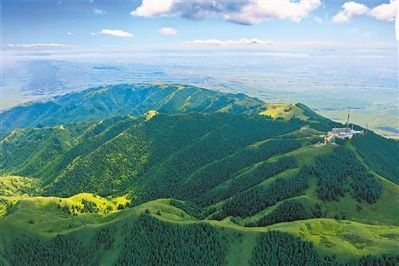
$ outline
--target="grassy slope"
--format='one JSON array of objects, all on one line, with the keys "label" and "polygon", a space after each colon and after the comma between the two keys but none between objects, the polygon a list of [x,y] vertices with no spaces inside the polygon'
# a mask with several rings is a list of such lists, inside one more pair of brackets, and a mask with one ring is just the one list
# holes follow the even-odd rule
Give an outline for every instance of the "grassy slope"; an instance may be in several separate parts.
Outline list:
[{"label": "grassy slope", "polygon": [[[294,198],[309,208],[316,203],[322,203],[327,212],[327,218],[282,223],[265,227],[246,227],[234,223],[228,218],[220,222],[208,220],[203,221],[214,225],[225,238],[228,251],[226,265],[247,265],[259,233],[269,230],[274,229],[292,233],[315,243],[318,251],[324,255],[336,253],[340,260],[347,260],[355,256],[370,254],[395,253],[398,247],[399,233],[399,223],[397,219],[399,212],[399,186],[379,176],[384,188],[383,193],[377,203],[371,205],[364,202],[359,203],[348,194],[338,201],[322,202],[318,199],[316,192],[316,180],[310,178],[310,185],[305,194]],[[30,197],[15,193],[9,198],[15,205],[8,214],[0,220],[0,228],[7,228],[6,232],[0,230],[4,247],[13,241],[13,234],[31,234],[43,238],[54,237],[57,233],[68,234],[77,234],[85,242],[89,243],[95,232],[104,226],[112,226],[115,237],[114,248],[105,252],[103,264],[108,264],[116,259],[118,255],[118,246],[123,244],[123,232],[129,224],[147,209],[154,215],[165,222],[182,223],[192,223],[198,220],[179,209],[170,205],[168,199],[161,199],[145,203],[134,208],[122,211],[115,210],[118,204],[127,202],[125,198],[113,199],[107,199],[85,193],[64,199],[53,197]],[[298,167],[283,172],[262,182],[259,186],[268,186],[278,177],[291,178],[298,172],[299,166],[312,164],[317,156],[331,152],[335,145],[326,145],[320,146],[308,144],[283,155],[277,155],[267,160],[272,162],[283,156],[295,156],[299,163]],[[83,198],[95,202],[99,208],[99,213],[84,213],[74,216],[64,212],[56,205],[80,205]],[[286,134],[287,137],[306,138],[319,134],[319,132],[305,128]],[[263,210],[251,217],[247,218],[241,222],[255,221],[278,206],[282,202]],[[33,180],[19,177],[8,177],[2,180],[4,184],[12,184],[18,188],[21,181]],[[340,218],[343,214],[348,220],[338,221],[333,219],[337,214]],[[104,209],[110,204],[114,210],[108,214]],[[16,191],[13,187],[9,185],[8,191]],[[261,141],[250,145],[256,146],[265,141]],[[156,215],[159,210],[162,216]],[[249,171],[255,165],[248,167]],[[5,254],[3,249],[0,253]]]},{"label": "grassy slope", "polygon": [[[131,189],[135,180],[143,186],[153,179],[157,186],[160,181],[159,176],[175,171],[181,171],[179,162],[184,160],[188,164],[188,154],[192,157],[203,157],[201,162],[191,161],[193,169],[184,169],[192,172],[202,164],[222,158],[233,152],[238,151],[247,145],[289,132],[299,127],[299,123],[290,124],[285,121],[275,121],[258,116],[248,116],[224,113],[169,115],[153,113],[145,118],[135,119],[127,117],[109,119],[99,122],[64,126],[62,130],[57,127],[48,127],[41,129],[33,129],[19,130],[19,135],[11,134],[0,141],[0,149],[5,158],[0,164],[0,174],[15,174],[38,177],[46,186],[47,192],[51,195],[67,196],[82,192],[90,192],[106,195],[120,193],[125,189]],[[250,133],[244,128],[252,128]],[[202,150],[204,146],[213,148]]]},{"label": "grassy slope", "polygon": [[268,103],[265,105],[266,109],[265,111],[260,112],[260,116],[261,115],[269,116],[274,119],[278,118],[282,118],[288,120],[294,117],[298,118],[302,120],[306,120],[309,118],[304,114],[303,110],[294,104],[274,103]]},{"label": "grassy slope", "polygon": [[210,112],[221,112],[244,113],[263,109],[263,102],[255,98],[251,98],[243,94],[229,94],[213,91],[192,86],[170,84],[166,85],[152,84],[122,84],[111,86],[92,88],[76,93],[72,93],[56,97],[46,102],[34,102],[13,108],[2,113],[2,119],[0,122],[1,129],[6,132],[16,128],[34,127],[39,125],[44,126],[58,125],[68,123],[72,123],[84,121],[105,119],[111,117],[129,115],[140,116],[150,110],[154,110],[164,113]]},{"label": "grassy slope", "polygon": [[[337,254],[340,260],[348,260],[353,257],[369,254],[397,253],[399,234],[399,224],[397,219],[399,212],[399,187],[386,179],[380,178],[384,188],[381,198],[376,204],[359,203],[348,195],[338,201],[324,202],[328,211],[327,218],[282,223],[265,227],[244,227],[231,222],[229,218],[219,222],[211,220],[203,221],[214,225],[224,237],[228,249],[226,265],[247,265],[259,233],[269,230],[274,229],[292,233],[315,243],[318,251],[323,255]],[[116,210],[107,214],[103,211],[105,206],[111,205],[116,209],[118,202],[125,202],[126,198],[112,199],[107,199],[85,193],[65,199],[51,197],[47,198],[41,197],[15,196],[11,199],[19,201],[6,217],[0,220],[0,228],[7,228],[6,232],[0,230],[4,243],[3,247],[12,241],[12,234],[32,234],[44,238],[54,237],[57,233],[76,234],[89,243],[97,230],[104,226],[112,226],[115,239],[114,248],[105,252],[103,259],[104,265],[116,260],[118,253],[118,246],[123,244],[123,231],[127,230],[126,226],[131,223],[142,213],[148,209],[154,215],[165,222],[182,223],[191,223],[199,221],[181,210],[169,204],[169,199],[161,199],[145,203],[134,208],[121,211]],[[319,147],[307,146],[294,150],[286,155],[294,155],[299,159],[300,165],[311,164],[315,157],[320,154],[329,153],[334,146],[329,145]],[[96,202],[100,209],[100,213],[84,213],[77,216],[70,215],[57,208],[57,204],[80,204],[82,198]],[[315,192],[316,181],[311,178],[309,187],[304,196],[294,197],[308,206],[320,201]],[[288,170],[261,183],[266,186],[278,177],[290,178],[298,171],[297,168]],[[272,206],[247,219],[247,221],[255,220],[276,207]],[[339,221],[332,219],[336,214],[343,215],[352,221]],[[361,206],[361,210],[357,211],[357,205]],[[162,216],[157,216],[158,210]],[[48,219],[50,214],[53,219]]]},{"label": "grassy slope", "polygon": [[[350,220],[368,224],[390,225],[399,226],[399,194],[399,186],[384,178],[377,175],[384,188],[382,194],[377,202],[373,204],[369,204],[365,202],[358,202],[348,193],[342,198],[337,201],[321,201],[318,197],[316,191],[316,180],[311,177],[309,181],[309,186],[304,195],[294,198],[309,207],[317,203],[322,204],[327,212],[327,218],[341,217],[343,216]],[[285,154],[284,156],[295,156],[299,162],[299,166],[304,165],[311,165],[317,156],[331,152],[334,147],[333,145],[325,145],[320,147],[312,146],[305,146]],[[277,175],[262,182],[260,186],[266,186],[270,184],[277,178],[290,178],[297,175],[299,168],[287,170]],[[276,208],[277,204],[261,211],[255,215],[242,220],[242,224],[255,221]]]},{"label": "grassy slope", "polygon": [[[46,197],[10,197],[10,199],[15,201],[16,203],[6,216],[1,219],[1,223],[6,227],[18,227],[24,230],[49,236],[55,236],[55,234],[65,232],[74,228],[89,224],[102,222],[106,218],[116,212],[119,204],[124,204],[128,201],[125,197],[121,197],[110,199],[104,198],[87,193],[82,193],[68,198]],[[62,207],[75,205],[82,206],[82,199],[88,200],[95,203],[99,209],[97,213],[80,213],[76,216],[64,212],[58,205]],[[113,210],[108,213],[105,209],[110,206]]]},{"label": "grassy slope", "polygon": [[[309,209],[316,203],[322,203],[327,213],[327,218],[281,223],[265,227],[243,227],[244,222],[255,221],[278,206],[281,202],[263,210],[237,224],[232,222],[230,216],[222,221],[207,220],[201,221],[214,225],[224,237],[227,250],[226,265],[246,265],[260,233],[273,229],[292,233],[315,243],[317,250],[323,254],[338,254],[340,260],[346,260],[354,256],[370,254],[398,253],[399,247],[399,186],[376,174],[359,154],[359,158],[369,171],[378,177],[384,188],[380,198],[374,205],[356,201],[347,193],[339,201],[321,202],[316,193],[316,180],[310,177],[310,185],[305,194],[292,198],[303,203]],[[200,221],[170,204],[168,199],[159,199],[142,204],[134,208],[121,211],[116,210],[119,203],[126,204],[126,198],[108,199],[85,193],[68,198],[22,196],[19,189],[28,189],[34,184],[33,180],[16,177],[7,177],[0,181],[6,187],[5,194],[14,207],[0,209],[0,216],[7,211],[8,215],[0,219],[0,258],[5,255],[5,249],[17,234],[29,234],[44,238],[54,237],[57,233],[76,235],[89,246],[96,231],[105,226],[111,226],[115,241],[112,249],[104,252],[102,263],[108,265],[116,261],[125,233],[137,217],[148,209],[155,216],[162,221],[178,224],[188,224]],[[268,104],[263,114],[275,118],[289,119],[294,117],[304,120],[315,127],[306,126],[282,135],[280,137],[299,139],[303,142],[303,146],[285,154],[272,157],[267,161],[273,161],[283,156],[295,156],[299,164],[296,168],[287,170],[262,182],[259,186],[268,186],[277,178],[291,178],[298,172],[299,166],[312,164],[316,156],[331,152],[333,145],[314,146],[311,139],[317,138],[326,128],[331,128],[331,122],[319,117],[309,109],[301,105]],[[240,108],[248,104],[248,99],[244,97],[235,100],[234,104],[223,105],[224,101],[220,101],[216,98],[209,102],[204,98],[193,110],[192,102],[198,93],[184,87],[177,86],[171,93],[151,95],[162,98],[162,105],[152,109],[168,112],[185,112],[189,110],[231,111],[244,112]],[[58,205],[65,206],[82,205],[82,199],[94,201],[99,209],[98,213],[84,213],[74,216],[63,211]],[[76,134],[81,138],[86,137],[85,141],[97,136],[99,123],[87,128],[81,127],[68,135],[68,145],[74,141]],[[87,153],[100,151],[114,139],[114,135],[107,139],[102,132],[99,138],[106,140],[104,147],[94,145]],[[65,128],[58,127],[50,130],[54,138],[44,143],[51,146]],[[42,150],[34,158],[38,163],[43,158],[55,155]],[[88,91],[91,96],[106,95],[109,89]],[[156,112],[151,110],[145,117],[147,121],[157,117]],[[167,162],[178,148],[170,153],[164,153]],[[239,171],[251,171],[259,162]],[[231,180],[227,180],[214,188],[222,188]],[[332,219],[337,215],[348,219],[343,221]],[[255,146],[267,140],[260,140],[251,144]],[[175,161],[181,161],[185,154],[183,152]],[[147,104],[140,112],[144,113],[151,104]],[[30,168],[30,164],[24,164],[24,170]],[[117,139],[124,135],[118,134],[123,131],[117,131]],[[106,206],[111,206],[113,210],[108,212]],[[151,101],[150,96],[142,102]],[[166,136],[161,134],[160,140]],[[187,146],[188,151],[193,144]],[[253,105],[257,108],[256,100]],[[215,206],[223,203],[219,202]]]},{"label": "grassy slope", "polygon": [[0,177],[0,196],[6,197],[13,196],[31,195],[38,194],[40,191],[40,186],[38,180],[32,178],[17,176],[2,176],[4,177]]},{"label": "grassy slope", "polygon": [[[111,226],[114,239],[113,248],[105,252],[102,261],[105,265],[117,259],[119,247],[123,242],[124,234],[138,216],[148,210],[154,216],[163,221],[178,224],[190,224],[198,221],[188,214],[177,208],[170,205],[168,199],[160,199],[143,204],[134,208],[105,214],[97,214],[87,213],[76,216],[66,214],[56,207],[58,201],[79,202],[82,197],[96,201],[100,206],[103,201],[109,204],[115,204],[115,200],[108,200],[88,194],[82,194],[66,199],[37,197],[21,199],[19,203],[13,208],[10,214],[0,220],[0,248],[0,254],[5,255],[4,248],[11,243],[16,234],[30,234],[42,238],[54,237],[58,233],[77,235],[86,245],[90,245],[96,231],[105,226]],[[278,230],[294,234],[315,243],[318,251],[324,255],[335,253],[343,260],[366,254],[398,253],[399,226],[371,225],[350,221],[338,221],[331,219],[316,219],[278,224],[266,227],[247,228],[231,223],[228,219],[224,221],[202,221],[211,224],[224,236],[227,250],[226,265],[246,265],[260,233],[270,230]],[[34,223],[29,223],[28,220],[34,220]],[[53,219],[47,219],[50,214]]]},{"label": "grassy slope", "polygon": [[399,246],[398,242],[399,238],[399,228],[393,226],[375,225],[371,225],[348,221],[340,221],[329,219],[314,219],[316,220],[297,221],[288,223],[284,223],[271,226],[271,228],[292,233],[311,241],[315,243],[317,248],[324,254],[329,254],[333,253],[337,254],[340,259],[347,259],[353,256],[360,256],[366,254],[397,254]]},{"label": "grassy slope", "polygon": [[[399,186],[381,178],[384,186],[384,191],[379,201],[372,205],[361,203],[362,210],[358,212],[355,207],[359,204],[348,195],[337,202],[327,202],[328,217],[332,217],[337,213],[346,215],[353,221],[339,221],[329,218],[298,221],[273,225],[266,227],[244,227],[231,222],[229,218],[221,222],[210,220],[202,221],[214,225],[224,238],[227,250],[226,265],[247,265],[259,234],[272,229],[291,233],[313,242],[320,254],[326,255],[337,254],[340,261],[346,261],[354,257],[369,254],[375,254],[398,253],[399,230],[397,218],[399,211]],[[96,232],[104,226],[111,226],[115,241],[112,249],[103,252],[102,265],[108,265],[117,260],[120,247],[123,243],[124,233],[139,215],[143,213],[148,209],[152,215],[163,221],[179,224],[187,224],[199,221],[195,218],[175,207],[170,205],[168,199],[161,199],[145,203],[134,208],[121,211],[116,210],[106,215],[102,207],[99,213],[84,213],[77,216],[70,215],[57,208],[57,204],[79,204],[83,198],[96,202],[98,206],[111,205],[115,208],[120,201],[125,202],[126,198],[112,199],[107,199],[85,193],[65,199],[50,197],[27,197],[16,196],[12,198],[19,201],[6,217],[0,220],[1,246],[6,247],[17,234],[31,234],[41,238],[50,238],[59,233],[76,235],[89,246]],[[317,154],[331,151],[332,146],[303,147],[291,152],[300,158],[307,157],[300,164],[310,163]],[[319,201],[315,193],[315,180],[311,180],[311,184],[304,195],[295,198],[309,205]],[[277,175],[286,178],[292,177],[298,170],[292,169]],[[278,177],[274,177],[265,181],[260,185],[266,186]],[[272,206],[254,216],[260,216],[276,207]],[[1,254],[6,256],[2,248]],[[251,216],[248,220],[255,218]]]}]

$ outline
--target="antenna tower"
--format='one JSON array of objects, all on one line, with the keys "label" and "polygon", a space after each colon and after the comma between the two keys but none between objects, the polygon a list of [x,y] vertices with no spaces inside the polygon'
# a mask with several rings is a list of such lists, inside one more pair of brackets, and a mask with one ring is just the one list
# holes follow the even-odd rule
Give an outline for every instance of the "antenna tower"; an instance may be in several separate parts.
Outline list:
[{"label": "antenna tower", "polygon": [[349,125],[350,113],[350,105],[348,108],[348,113],[347,120],[345,126],[347,129]]}]

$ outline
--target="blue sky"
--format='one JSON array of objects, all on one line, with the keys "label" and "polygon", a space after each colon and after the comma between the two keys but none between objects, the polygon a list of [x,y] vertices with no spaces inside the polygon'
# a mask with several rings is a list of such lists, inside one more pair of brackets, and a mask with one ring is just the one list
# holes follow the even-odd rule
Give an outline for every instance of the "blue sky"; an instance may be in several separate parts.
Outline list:
[{"label": "blue sky", "polygon": [[[319,110],[334,110],[340,106],[346,111],[348,104],[359,107],[359,113],[367,111],[370,116],[363,120],[354,118],[358,123],[379,126],[397,126],[398,116],[398,49],[395,34],[395,23],[399,0],[178,0],[0,0],[1,14],[1,55],[0,109],[28,101],[90,87],[114,83],[157,82],[184,83],[232,92],[242,92],[268,100],[288,102],[302,102]],[[110,70],[100,70],[94,66],[111,65]],[[323,113],[335,119],[334,114]]]},{"label": "blue sky", "polygon": [[396,46],[395,35],[395,17],[399,0],[362,0],[354,1],[336,0],[332,1],[320,0],[257,0],[224,1],[196,0],[185,1],[179,0],[128,0],[124,1],[84,0],[65,0],[61,1],[39,0],[2,0],[2,13],[3,49],[13,50],[26,49],[31,50],[86,49],[102,50],[142,48],[147,49],[175,49],[195,47],[227,48],[258,47],[274,48],[285,47],[292,49],[317,46],[319,48],[344,47],[383,48]]}]

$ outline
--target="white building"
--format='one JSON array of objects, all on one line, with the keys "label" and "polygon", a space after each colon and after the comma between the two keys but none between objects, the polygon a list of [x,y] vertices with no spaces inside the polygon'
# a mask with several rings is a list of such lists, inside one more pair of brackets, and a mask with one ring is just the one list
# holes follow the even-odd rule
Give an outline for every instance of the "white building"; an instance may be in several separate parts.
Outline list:
[{"label": "white building", "polygon": [[349,126],[350,110],[349,108],[347,120],[345,124],[345,127],[341,128],[332,128],[332,130],[328,132],[324,139],[325,142],[332,142],[335,138],[344,139],[350,139],[355,135],[359,134],[363,135],[364,134],[364,130],[358,131],[353,129],[353,124],[351,129]]},{"label": "white building", "polygon": [[363,130],[360,131],[354,130],[348,127],[344,127],[346,128],[334,128],[330,131],[327,134],[324,138],[325,142],[330,142],[334,140],[335,138],[344,139],[351,139],[354,135],[361,134],[362,134],[363,136],[364,132]]}]

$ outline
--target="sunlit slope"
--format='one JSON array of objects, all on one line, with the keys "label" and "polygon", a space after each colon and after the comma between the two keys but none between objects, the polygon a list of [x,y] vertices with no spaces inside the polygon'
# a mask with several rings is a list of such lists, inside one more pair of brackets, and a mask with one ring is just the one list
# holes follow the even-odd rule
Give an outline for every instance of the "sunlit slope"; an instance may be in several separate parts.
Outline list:
[{"label": "sunlit slope", "polygon": [[[0,143],[0,262],[13,265],[41,264],[58,265],[67,260],[74,265],[150,264],[201,265],[276,265],[276,258],[286,265],[333,265],[349,261],[355,265],[399,263],[398,245],[399,189],[397,182],[398,164],[398,142],[383,138],[368,131],[349,140],[323,144],[322,137],[335,123],[318,115],[304,105],[264,104],[243,95],[221,94],[222,105],[215,104],[214,92],[186,86],[158,86],[139,85],[122,87],[91,89],[81,93],[63,96],[62,102],[84,95],[102,106],[114,98],[101,98],[103,94],[131,91],[127,100],[140,96],[145,107],[137,105],[131,109],[134,113],[114,112],[119,105],[110,105],[110,112],[98,112],[92,117],[86,112],[65,111],[65,120],[48,118],[45,111],[39,120],[57,125],[12,130],[1,138]],[[72,114],[81,122],[70,120]]]},{"label": "sunlit slope", "polygon": [[[98,122],[57,127],[48,127],[40,129],[17,130],[18,134],[12,132],[1,140],[0,148],[4,156],[0,165],[2,174],[15,174],[38,177],[49,195],[71,195],[82,192],[90,192],[105,195],[127,192],[127,190],[152,184],[151,190],[155,191],[158,187],[169,186],[168,195],[162,195],[162,191],[158,192],[157,198],[172,195],[174,185],[178,180],[171,180],[172,172],[178,172],[173,178],[185,178],[207,164],[235,153],[256,142],[278,137],[281,135],[298,129],[304,122],[296,121],[274,121],[257,115],[251,116],[222,113],[196,114],[172,115],[158,114],[149,119],[145,117],[136,119],[129,117],[116,118]],[[260,153],[254,163],[280,152],[281,145],[275,145],[274,151],[269,155]],[[301,142],[292,140],[293,145],[285,151],[301,146]],[[237,155],[234,160],[241,160]],[[267,145],[263,148],[267,150]],[[248,150],[248,154],[253,152]]]},{"label": "sunlit slope", "polygon": [[[322,132],[312,128],[300,119],[276,120],[257,115],[242,115],[226,113],[169,115],[152,112],[142,118],[122,117],[88,123],[14,131],[1,140],[3,159],[1,169],[3,175],[18,175],[27,176],[29,181],[18,193],[8,185],[7,178],[3,178],[4,196],[27,194],[29,187],[35,185],[36,194],[51,196],[71,196],[85,191],[105,196],[131,195],[135,205],[156,199],[173,197],[195,203],[201,208],[208,208],[200,217],[220,220],[230,216],[242,217],[241,225],[263,225],[287,220],[306,219],[317,217],[341,218],[370,223],[390,223],[397,211],[380,199],[386,195],[396,202],[398,191],[391,187],[380,169],[361,157],[361,151],[355,146],[357,142],[368,137],[368,133],[340,145],[316,145]],[[284,208],[306,208],[308,214],[304,217],[286,217]],[[288,203],[278,208],[280,202],[300,196],[299,203]],[[395,147],[396,142],[383,140],[384,147]],[[274,207],[277,211],[267,215]],[[21,181],[15,180],[16,188]],[[370,218],[381,216],[374,221]],[[379,147],[377,138],[375,148]],[[241,212],[249,208],[248,212]]]},{"label": "sunlit slope", "polygon": [[3,135],[15,128],[25,128],[50,126],[97,120],[126,115],[141,116],[151,110],[162,113],[173,114],[196,112],[206,113],[215,112],[225,112],[239,114],[262,114],[277,119],[289,119],[294,118],[306,120],[326,129],[333,122],[318,115],[303,104],[265,103],[259,99],[250,97],[244,94],[223,93],[193,86],[173,84],[121,84],[92,88],[76,93],[72,93],[52,98],[46,101],[28,103],[2,112],[2,118],[0,122],[1,134]]},{"label": "sunlit slope", "polygon": [[[130,231],[134,231],[137,224],[143,227],[141,215],[156,217],[155,223],[165,224],[166,228],[162,229],[167,231],[160,232],[161,228],[153,227],[151,234],[160,234],[162,240],[171,232],[173,237],[177,232],[167,228],[187,228],[199,222],[196,218],[187,213],[183,210],[171,205],[169,199],[163,199],[149,202],[133,208],[117,210],[116,206],[118,202],[126,203],[126,199],[105,199],[88,194],[81,194],[70,198],[47,198],[39,197],[22,199],[13,208],[10,214],[0,220],[1,247],[0,252],[3,257],[9,257],[13,251],[9,249],[23,241],[29,242],[31,238],[39,238],[44,243],[56,238],[58,234],[78,245],[80,249],[92,252],[99,263],[108,264],[115,263],[121,259],[121,250],[130,245],[130,237],[132,241],[140,241],[141,235],[130,236]],[[224,251],[220,254],[222,258],[222,265],[249,265],[255,247],[260,236],[264,233],[273,230],[290,233],[313,243],[320,258],[334,254],[338,256],[338,261],[342,262],[352,260],[364,255],[397,254],[399,235],[399,228],[394,226],[378,225],[370,225],[349,221],[339,221],[332,219],[313,219],[279,224],[265,227],[243,227],[228,221],[213,221],[207,220],[200,222],[213,228],[208,234],[208,238],[213,233]],[[113,211],[107,212],[100,210],[91,212],[85,211],[80,212],[76,215],[68,213],[57,205],[70,204],[80,204],[83,199],[94,202],[100,207],[104,204],[115,207]],[[163,244],[152,242],[156,239],[150,238],[148,244],[154,246]],[[99,236],[105,233],[104,239]]]},{"label": "sunlit slope", "polygon": [[295,117],[302,120],[307,120],[308,117],[304,114],[303,110],[294,104],[274,103],[267,103],[266,106],[266,110],[261,112],[260,114],[263,115],[269,116],[275,119],[277,118],[290,119],[294,117]]},{"label": "sunlit slope", "polygon": [[37,179],[30,178],[18,176],[2,176],[0,179],[0,196],[6,197],[7,196],[12,196],[33,195],[37,195],[41,193],[42,192],[40,186],[40,184]]}]

